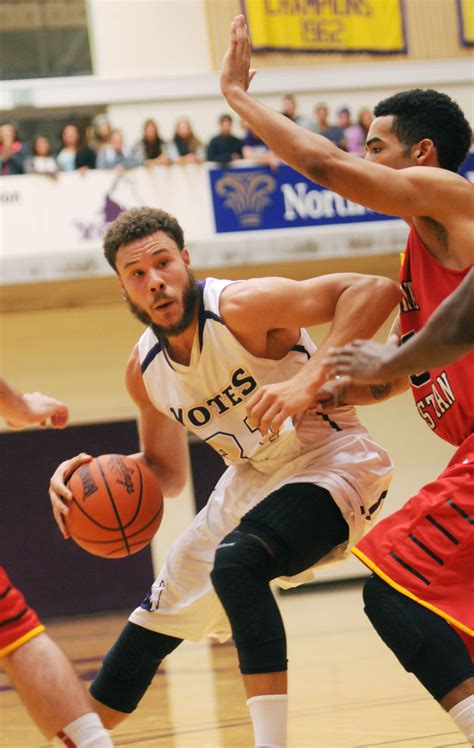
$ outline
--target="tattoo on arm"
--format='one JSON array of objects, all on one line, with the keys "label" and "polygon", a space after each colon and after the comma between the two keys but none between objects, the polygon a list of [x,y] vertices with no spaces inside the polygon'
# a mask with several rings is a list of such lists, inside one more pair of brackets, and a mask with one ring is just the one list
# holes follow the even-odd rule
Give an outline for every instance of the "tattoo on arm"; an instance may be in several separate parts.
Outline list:
[{"label": "tattoo on arm", "polygon": [[386,398],[389,394],[392,388],[391,382],[384,384],[378,384],[370,385],[369,387],[372,395],[375,400],[380,400]]}]

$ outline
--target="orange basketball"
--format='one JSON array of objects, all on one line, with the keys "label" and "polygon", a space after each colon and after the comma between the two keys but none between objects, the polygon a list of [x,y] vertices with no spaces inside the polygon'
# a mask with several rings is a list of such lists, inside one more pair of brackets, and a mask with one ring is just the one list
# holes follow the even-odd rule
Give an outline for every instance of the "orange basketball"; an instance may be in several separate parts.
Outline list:
[{"label": "orange basketball", "polygon": [[66,523],[70,535],[77,544],[90,553],[107,558],[119,558],[136,553],[147,545],[160,526],[163,514],[163,497],[158,481],[150,469],[131,458],[120,454],[106,454],[95,458],[79,467],[67,482],[74,498],[70,503]]}]

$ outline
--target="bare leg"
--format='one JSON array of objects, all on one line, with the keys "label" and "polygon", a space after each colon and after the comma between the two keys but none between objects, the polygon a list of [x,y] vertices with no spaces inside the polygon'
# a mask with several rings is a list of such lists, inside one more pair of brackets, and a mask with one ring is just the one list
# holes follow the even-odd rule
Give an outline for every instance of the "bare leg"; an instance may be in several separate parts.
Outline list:
[{"label": "bare leg", "polygon": [[126,719],[129,715],[128,713],[122,712],[109,707],[94,698],[95,697],[89,696],[90,700],[92,704],[92,708],[96,711],[106,728],[110,730],[114,729],[118,725]]},{"label": "bare leg", "polygon": [[72,665],[62,651],[46,634],[42,633],[3,658],[2,664],[32,718],[47,738],[51,739],[68,724],[82,716],[93,711],[89,698]]},{"label": "bare leg", "polygon": [[444,709],[448,711],[467,697],[474,695],[474,676],[464,681],[445,695],[439,702]]},{"label": "bare leg", "polygon": [[255,696],[275,694],[286,694],[288,689],[287,682],[287,671],[270,673],[246,675],[242,675],[247,697],[251,698]]}]

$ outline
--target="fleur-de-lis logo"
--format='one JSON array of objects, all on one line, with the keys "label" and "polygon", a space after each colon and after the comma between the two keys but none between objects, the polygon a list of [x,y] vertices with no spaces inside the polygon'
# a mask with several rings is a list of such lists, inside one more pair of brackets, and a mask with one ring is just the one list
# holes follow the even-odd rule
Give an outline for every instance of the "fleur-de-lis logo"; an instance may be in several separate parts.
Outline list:
[{"label": "fleur-de-lis logo", "polygon": [[259,172],[245,173],[227,173],[216,182],[216,192],[219,196],[224,198],[224,206],[231,209],[237,216],[241,225],[248,227],[258,227],[262,222],[262,214],[265,207],[271,203],[270,195],[276,190],[276,181],[271,175]]}]

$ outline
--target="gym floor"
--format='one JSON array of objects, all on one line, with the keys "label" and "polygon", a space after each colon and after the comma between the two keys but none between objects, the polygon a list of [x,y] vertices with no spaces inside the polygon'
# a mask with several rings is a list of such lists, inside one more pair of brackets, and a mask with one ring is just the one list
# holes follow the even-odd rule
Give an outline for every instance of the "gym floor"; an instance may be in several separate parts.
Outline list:
[{"label": "gym floor", "polygon": [[[317,587],[278,596],[288,635],[290,685],[289,720],[289,748],[444,748],[451,746],[467,748],[467,744],[447,715],[413,677],[405,672],[372,629],[362,610],[361,582],[361,580]],[[113,732],[115,745],[139,748],[250,748],[253,744],[251,727],[232,642],[221,645],[206,641],[198,644],[185,642],[169,658],[153,682],[137,711]],[[46,628],[73,661],[83,680],[88,684],[97,670],[104,654],[115,639],[128,616],[124,613],[54,621]],[[4,748],[43,748],[47,743],[30,720],[4,675],[0,671],[0,745]]]}]

